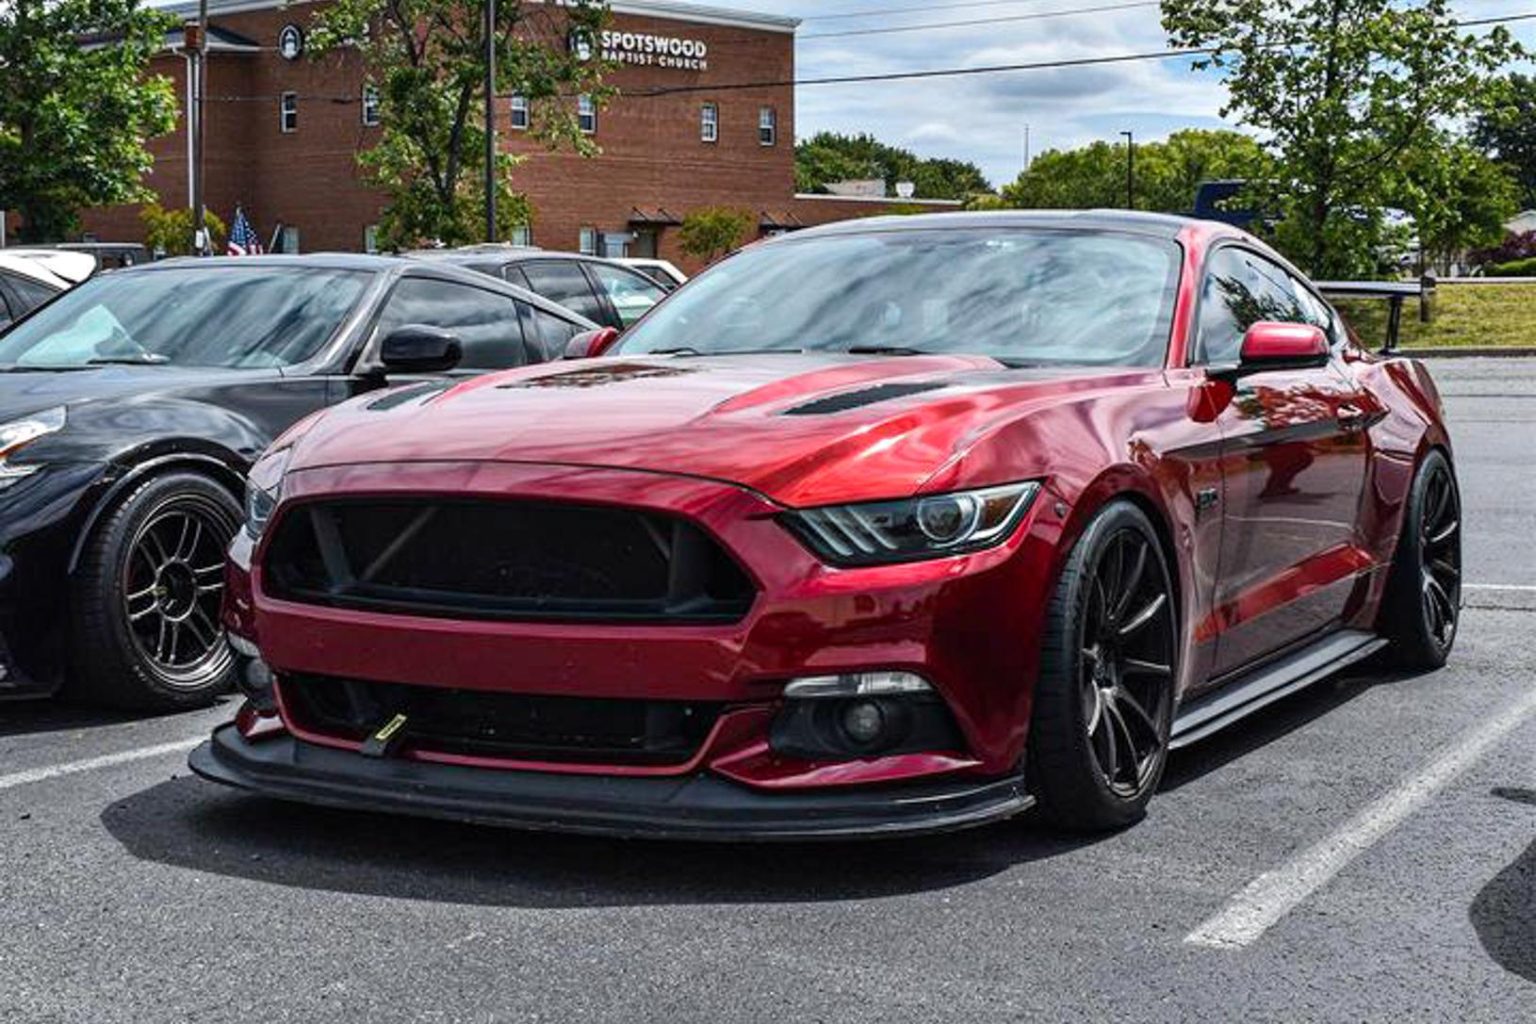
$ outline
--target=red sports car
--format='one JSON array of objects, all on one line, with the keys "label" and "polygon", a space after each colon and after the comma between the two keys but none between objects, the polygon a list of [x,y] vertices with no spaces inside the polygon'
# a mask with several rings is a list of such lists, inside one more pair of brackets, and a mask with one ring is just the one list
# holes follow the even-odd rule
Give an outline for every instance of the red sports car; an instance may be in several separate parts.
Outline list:
[{"label": "red sports car", "polygon": [[[1435,668],[1452,649],[1460,601],[1459,496],[1437,390],[1418,362],[1364,351],[1311,283],[1259,241],[1225,226],[1168,217],[1104,213],[922,216],[841,223],[753,246],[685,285],[615,344],[609,331],[574,339],[573,350],[602,357],[375,392],[300,423],[271,447],[250,474],[246,528],[233,546],[224,607],[249,701],[190,761],[200,775],[282,798],[540,828],[697,838],[798,838],[931,832],[1007,818],[1035,804],[1064,827],[1112,828],[1141,817],[1171,751],[1378,651],[1404,667]],[[452,338],[424,337],[423,364],[452,359]]]}]

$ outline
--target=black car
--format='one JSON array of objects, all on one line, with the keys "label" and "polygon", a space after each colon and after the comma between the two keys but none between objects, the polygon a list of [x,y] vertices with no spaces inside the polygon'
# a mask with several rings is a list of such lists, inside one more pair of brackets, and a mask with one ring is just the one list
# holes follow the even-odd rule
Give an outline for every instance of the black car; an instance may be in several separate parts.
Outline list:
[{"label": "black car", "polygon": [[422,250],[407,254],[413,258],[449,263],[499,278],[552,300],[601,325],[624,331],[669,293],[650,277],[622,264],[597,257],[507,245],[489,244],[452,249]]},{"label": "black car", "polygon": [[560,355],[572,336],[597,326],[536,295],[452,266],[382,257],[330,255],[173,260],[99,275],[42,307],[0,335],[0,697],[47,694],[65,684],[91,700],[123,706],[172,707],[204,703],[228,684],[232,663],[219,623],[224,552],[240,522],[244,473],[254,458],[282,431],[308,413],[387,384],[512,367]]}]

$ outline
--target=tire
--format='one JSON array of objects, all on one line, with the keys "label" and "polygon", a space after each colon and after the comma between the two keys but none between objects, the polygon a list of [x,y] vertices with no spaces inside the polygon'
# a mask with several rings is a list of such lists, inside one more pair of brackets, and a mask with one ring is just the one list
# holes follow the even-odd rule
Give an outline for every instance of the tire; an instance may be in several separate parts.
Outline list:
[{"label": "tire", "polygon": [[1456,639],[1461,601],[1461,504],[1454,469],[1448,456],[1438,449],[1429,452],[1418,467],[1405,505],[1402,529],[1383,599],[1379,630],[1389,641],[1385,659],[1395,667],[1416,672],[1441,668],[1448,658]]},{"label": "tire", "polygon": [[1132,503],[1117,500],[1096,514],[1070,553],[1048,607],[1026,756],[1027,781],[1046,819],[1062,828],[1093,831],[1121,828],[1142,818],[1165,768],[1173,712],[1178,630],[1176,595],[1158,536],[1147,516]]},{"label": "tire", "polygon": [[224,556],[241,519],[241,507],[227,489],[200,473],[177,471],[145,479],[102,518],[89,539],[71,586],[70,659],[67,693],[90,703],[121,708],[167,710],[204,706],[229,689],[233,679],[232,657],[219,624],[218,602],[222,597]]}]

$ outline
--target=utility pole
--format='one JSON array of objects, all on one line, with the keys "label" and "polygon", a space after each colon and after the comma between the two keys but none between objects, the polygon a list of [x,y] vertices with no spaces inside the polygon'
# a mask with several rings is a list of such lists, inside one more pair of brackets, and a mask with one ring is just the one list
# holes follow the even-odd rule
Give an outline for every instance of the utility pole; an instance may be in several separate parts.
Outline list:
[{"label": "utility pole", "polygon": [[497,242],[496,219],[496,193],[495,189],[497,140],[495,110],[496,11],[496,0],[486,0],[485,27],[485,196],[486,242]]},{"label": "utility pole", "polygon": [[188,72],[191,79],[191,104],[188,113],[187,128],[191,142],[191,160],[188,170],[191,186],[191,199],[194,234],[194,247],[197,255],[207,255],[210,247],[207,238],[203,171],[205,143],[206,54],[208,23],[208,0],[199,0],[198,19],[194,32],[191,28],[184,29],[184,40],[189,56]]},{"label": "utility pole", "polygon": [[1134,136],[1132,131],[1122,131],[1118,133],[1127,139],[1127,153],[1126,202],[1126,209],[1134,209]]},{"label": "utility pole", "polygon": [[1026,173],[1029,169],[1031,160],[1031,148],[1030,133],[1031,129],[1029,123],[1024,123],[1024,163],[1023,168]]}]

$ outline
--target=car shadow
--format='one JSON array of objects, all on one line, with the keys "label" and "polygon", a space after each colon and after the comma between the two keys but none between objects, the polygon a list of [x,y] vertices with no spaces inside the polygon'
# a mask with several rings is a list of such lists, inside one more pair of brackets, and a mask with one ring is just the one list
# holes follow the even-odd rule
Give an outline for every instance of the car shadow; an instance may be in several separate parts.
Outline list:
[{"label": "car shadow", "polygon": [[570,908],[670,904],[813,902],[867,899],[937,890],[978,881],[1023,864],[1058,856],[1105,837],[1055,833],[1035,824],[1031,816],[965,832],[892,841],[764,844],[684,843],[512,831],[476,825],[292,804],[224,789],[185,775],[110,804],[99,816],[103,825],[134,857],[183,868],[297,888],[491,906]]},{"label": "car shadow", "polygon": [[[0,703],[0,738],[70,731],[131,723],[173,719],[178,716],[198,713],[185,711],[156,712],[107,710],[69,703],[60,698],[41,699]],[[220,698],[226,705],[230,698]]]},{"label": "car shadow", "polygon": [[[1502,870],[1480,890],[1469,908],[1469,918],[1482,946],[1489,956],[1505,970],[1529,981],[1536,982],[1536,841],[1510,864]],[[1501,787],[1491,791],[1495,796],[1536,807],[1536,790]]]}]

